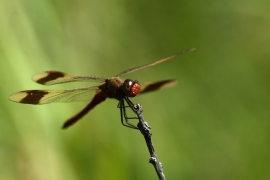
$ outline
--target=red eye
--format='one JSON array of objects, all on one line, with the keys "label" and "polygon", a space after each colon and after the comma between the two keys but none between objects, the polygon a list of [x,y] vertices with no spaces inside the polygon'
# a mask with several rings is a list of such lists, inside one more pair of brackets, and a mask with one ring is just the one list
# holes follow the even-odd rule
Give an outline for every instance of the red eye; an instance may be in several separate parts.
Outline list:
[{"label": "red eye", "polygon": [[140,89],[140,84],[136,81],[134,81],[130,79],[126,79],[123,84],[123,90],[126,96],[130,97],[134,97],[139,93]]}]

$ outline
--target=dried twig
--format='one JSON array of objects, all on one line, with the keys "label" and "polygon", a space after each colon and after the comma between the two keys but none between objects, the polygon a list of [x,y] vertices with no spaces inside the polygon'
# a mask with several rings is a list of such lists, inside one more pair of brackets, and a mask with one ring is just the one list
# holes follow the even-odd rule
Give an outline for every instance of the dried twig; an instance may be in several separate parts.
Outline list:
[{"label": "dried twig", "polygon": [[137,115],[139,122],[137,125],[138,128],[143,135],[145,139],[149,152],[151,157],[149,160],[150,163],[153,164],[153,165],[160,180],[165,180],[165,176],[163,170],[162,164],[159,161],[156,152],[155,152],[151,137],[152,135],[150,132],[150,126],[145,122],[143,117],[142,114],[142,107],[140,104],[136,104],[134,105],[126,96],[125,100],[136,115]]}]

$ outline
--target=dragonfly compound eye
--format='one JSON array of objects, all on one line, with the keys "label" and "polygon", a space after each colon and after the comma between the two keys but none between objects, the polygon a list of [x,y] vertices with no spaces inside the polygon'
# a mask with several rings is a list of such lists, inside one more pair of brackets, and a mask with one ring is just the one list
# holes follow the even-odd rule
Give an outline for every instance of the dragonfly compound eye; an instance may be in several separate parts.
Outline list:
[{"label": "dragonfly compound eye", "polygon": [[130,79],[126,79],[123,84],[123,90],[126,96],[130,97],[134,97],[139,93],[140,89],[140,84],[136,81],[134,81]]}]

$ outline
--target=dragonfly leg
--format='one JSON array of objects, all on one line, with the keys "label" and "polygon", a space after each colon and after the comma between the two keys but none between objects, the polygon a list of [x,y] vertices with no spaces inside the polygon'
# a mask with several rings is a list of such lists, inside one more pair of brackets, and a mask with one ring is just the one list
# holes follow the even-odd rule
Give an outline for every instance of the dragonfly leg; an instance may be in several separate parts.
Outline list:
[{"label": "dragonfly leg", "polygon": [[139,119],[136,117],[128,117],[126,112],[126,108],[132,108],[130,104],[127,107],[125,104],[124,99],[120,99],[117,107],[120,108],[120,112],[121,120],[122,125],[123,125],[130,128],[134,129],[138,129],[137,127],[130,123],[129,124],[129,119]]}]

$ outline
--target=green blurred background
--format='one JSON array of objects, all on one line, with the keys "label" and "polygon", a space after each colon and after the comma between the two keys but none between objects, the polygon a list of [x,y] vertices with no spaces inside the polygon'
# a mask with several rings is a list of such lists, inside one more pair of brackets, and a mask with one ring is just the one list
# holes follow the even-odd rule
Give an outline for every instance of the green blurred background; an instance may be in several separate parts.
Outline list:
[{"label": "green blurred background", "polygon": [[46,70],[58,70],[76,74],[109,77],[129,68],[151,62],[191,47],[197,47],[196,51],[150,68],[135,72],[122,78],[138,79],[140,83],[165,79],[176,79],[180,82],[176,87],[134,98],[133,102],[143,104],[145,119],[152,128],[153,140],[157,154],[164,167],[164,171],[167,179],[212,179],[237,180],[269,179],[270,175],[270,97],[270,60],[269,44],[270,40],[270,0],[252,1],[231,0],[226,2],[210,0],[204,1],[133,1],[129,0],[103,1],[79,0],[75,1],[47,0],[0,0],[0,78],[1,82],[0,97],[0,180],[30,180],[127,179],[133,180],[142,179],[158,179],[153,167],[148,162],[149,154],[143,138],[139,131],[123,127],[120,122],[119,111],[116,100],[107,100],[92,111],[78,123],[66,130],[61,130],[62,123],[83,108],[88,102],[63,103],[38,106],[16,104],[8,100],[9,95],[20,90],[52,88],[61,89],[95,85],[87,83],[73,83],[46,87],[38,85],[30,79],[33,74]]}]

